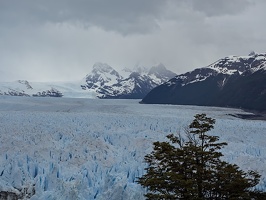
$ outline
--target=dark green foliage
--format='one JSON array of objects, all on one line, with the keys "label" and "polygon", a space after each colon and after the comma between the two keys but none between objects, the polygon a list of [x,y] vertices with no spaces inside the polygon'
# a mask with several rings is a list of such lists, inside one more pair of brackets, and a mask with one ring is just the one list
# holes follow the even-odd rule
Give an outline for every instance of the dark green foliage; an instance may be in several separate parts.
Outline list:
[{"label": "dark green foliage", "polygon": [[260,178],[259,174],[253,171],[245,172],[239,169],[237,165],[230,164],[221,160],[222,154],[219,150],[228,144],[219,142],[219,137],[205,134],[214,127],[215,120],[206,116],[206,114],[198,114],[190,125],[186,132],[186,139],[182,138],[180,134],[178,135],[171,134],[167,136],[169,142],[155,142],[153,151],[149,154],[145,156],[145,162],[149,165],[146,169],[146,174],[139,178],[138,183],[149,190],[146,195],[147,199],[184,199],[188,200],[219,199],[261,199],[265,197],[265,193],[251,190],[258,183]]}]

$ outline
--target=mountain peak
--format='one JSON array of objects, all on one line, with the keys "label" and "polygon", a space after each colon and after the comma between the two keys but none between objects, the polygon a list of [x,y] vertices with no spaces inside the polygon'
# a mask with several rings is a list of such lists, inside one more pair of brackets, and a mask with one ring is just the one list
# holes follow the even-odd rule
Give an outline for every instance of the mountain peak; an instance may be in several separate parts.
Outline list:
[{"label": "mountain peak", "polygon": [[179,75],[165,83],[153,89],[142,101],[144,103],[150,103],[192,105],[239,107],[249,109],[253,109],[262,111],[266,111],[266,70],[266,53],[254,53],[247,56],[229,56],[221,59],[213,63],[206,67],[196,69],[192,71]]},{"label": "mountain peak", "polygon": [[166,67],[161,63],[157,65],[151,67],[149,71],[149,74],[155,73],[159,73],[167,71]]},{"label": "mountain peak", "polygon": [[266,54],[261,53],[263,54],[252,53],[247,56],[234,56],[236,55],[226,57],[215,62],[207,67],[214,70],[218,73],[227,74],[231,75],[232,74],[237,73],[241,74],[247,70],[252,72],[253,73],[258,70],[259,70],[264,67],[266,60]]},{"label": "mountain peak", "polygon": [[164,74],[169,71],[162,65],[153,67],[154,71],[152,74],[148,75],[149,71],[147,67],[136,66],[134,70],[130,69],[125,69],[118,72],[108,64],[99,62],[93,65],[91,72],[84,77],[81,82],[70,83],[30,83],[25,80],[20,80],[13,83],[0,83],[0,95],[25,96],[39,96],[46,97],[44,96],[61,97],[61,96],[68,97],[74,97],[105,98],[128,98],[133,99],[135,98],[140,99],[144,97],[150,90],[175,76],[171,71],[170,76]]},{"label": "mountain peak", "polygon": [[174,77],[177,75],[171,71],[167,69],[166,68],[162,63],[161,63],[157,65],[152,67],[151,68],[148,73],[148,75],[152,75],[156,76],[156,77],[161,79],[165,81],[162,82],[168,81],[169,79],[169,77]]},{"label": "mountain peak", "polygon": [[144,66],[136,65],[133,69],[133,71],[138,73],[141,74],[147,74],[149,70],[149,68]]},{"label": "mountain peak", "polygon": [[93,65],[93,70],[91,71],[95,72],[99,72],[97,71],[102,72],[107,72],[107,73],[113,70],[114,70],[111,66],[105,63],[98,62]]},{"label": "mountain peak", "polygon": [[251,51],[248,56],[253,56],[257,54],[255,51]]},{"label": "mountain peak", "polygon": [[100,98],[142,98],[153,88],[174,77],[176,74],[166,69],[164,65],[161,64],[157,66],[152,67],[152,70],[150,70],[146,67],[138,65],[131,69],[125,68],[119,72],[115,71],[113,68],[106,64],[102,63],[96,63],[93,67],[93,69],[91,73],[87,75],[86,80],[86,85],[82,85],[83,90],[92,90],[96,91],[99,95],[96,95]]}]

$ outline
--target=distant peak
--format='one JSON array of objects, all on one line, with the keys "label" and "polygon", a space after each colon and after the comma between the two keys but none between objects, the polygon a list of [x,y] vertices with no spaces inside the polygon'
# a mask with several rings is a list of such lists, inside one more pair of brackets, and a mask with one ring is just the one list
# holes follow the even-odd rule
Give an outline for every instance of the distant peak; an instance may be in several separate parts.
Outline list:
[{"label": "distant peak", "polygon": [[160,63],[159,65],[154,66],[150,68],[149,73],[150,74],[159,73],[163,72],[167,70],[164,65]]},{"label": "distant peak", "polygon": [[258,54],[254,51],[251,51],[248,56],[254,56]]},{"label": "distant peak", "polygon": [[98,62],[94,64],[93,67],[93,71],[108,72],[112,71],[113,70],[114,70],[111,66],[105,63]]},{"label": "distant peak", "polygon": [[150,69],[144,66],[136,65],[133,69],[134,72],[138,72],[140,74],[144,73],[148,73],[149,70]]},{"label": "distant peak", "polygon": [[166,70],[166,68],[164,64],[160,63],[159,64],[152,67],[153,69],[162,70]]}]

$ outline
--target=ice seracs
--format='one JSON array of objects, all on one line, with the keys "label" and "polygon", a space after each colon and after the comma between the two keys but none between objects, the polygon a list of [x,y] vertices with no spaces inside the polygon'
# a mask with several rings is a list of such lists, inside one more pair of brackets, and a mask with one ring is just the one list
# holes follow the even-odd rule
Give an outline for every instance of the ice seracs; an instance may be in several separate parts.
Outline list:
[{"label": "ice seracs", "polygon": [[152,144],[156,141],[165,141],[165,136],[171,133],[180,132],[185,135],[183,128],[190,124],[194,115],[203,112],[216,119],[216,124],[211,133],[220,137],[220,141],[228,142],[228,146],[222,152],[226,161],[237,164],[244,170],[256,170],[263,176],[257,188],[266,190],[266,141],[261,138],[265,138],[266,122],[257,120],[244,120],[232,116],[232,114],[249,114],[238,109],[210,107],[158,105],[147,105],[139,104],[137,100],[110,100],[63,98],[40,98],[0,96],[0,117],[1,121],[0,132],[0,190],[19,195],[25,192],[26,199],[35,200],[50,200],[54,199],[65,200],[118,200],[122,199],[129,200],[144,200],[145,190],[136,182],[137,178],[143,176],[145,167],[144,156],[152,151]]}]

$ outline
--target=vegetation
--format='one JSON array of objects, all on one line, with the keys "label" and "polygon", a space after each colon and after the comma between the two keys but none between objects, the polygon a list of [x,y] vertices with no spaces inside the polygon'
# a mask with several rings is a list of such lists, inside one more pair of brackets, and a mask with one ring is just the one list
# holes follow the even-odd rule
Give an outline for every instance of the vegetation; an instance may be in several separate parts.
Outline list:
[{"label": "vegetation", "polygon": [[220,159],[223,155],[219,150],[228,144],[219,141],[219,137],[206,134],[208,131],[214,128],[215,120],[206,116],[206,114],[197,114],[192,122],[186,131],[186,137],[184,138],[179,134],[177,135],[171,134],[167,136],[169,142],[155,142],[153,151],[149,154],[145,156],[145,162],[149,165],[146,169],[146,174],[139,178],[138,183],[148,190],[145,196],[149,199],[184,199],[188,200],[219,199],[266,199],[265,193],[254,190],[254,187],[259,183],[260,175],[256,172],[252,171],[244,172],[236,164],[230,164]]}]

